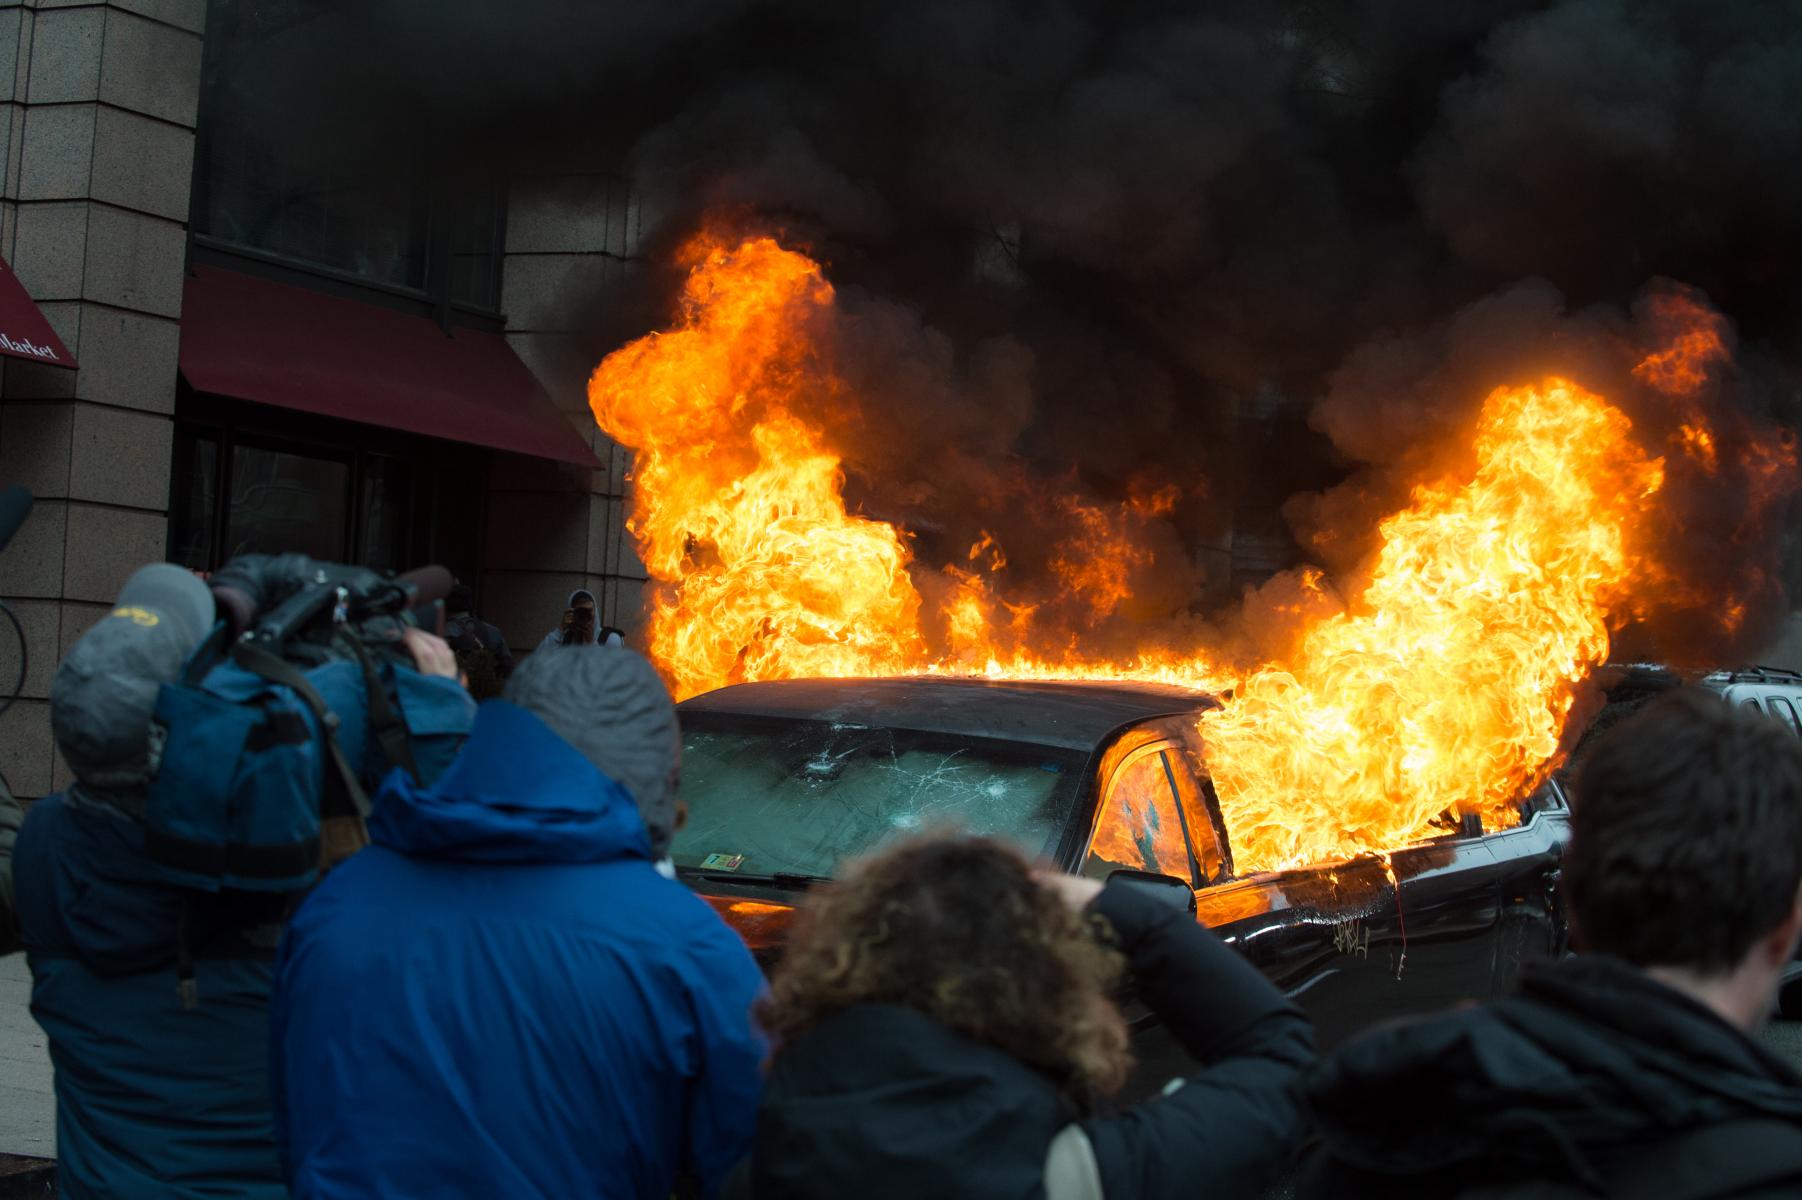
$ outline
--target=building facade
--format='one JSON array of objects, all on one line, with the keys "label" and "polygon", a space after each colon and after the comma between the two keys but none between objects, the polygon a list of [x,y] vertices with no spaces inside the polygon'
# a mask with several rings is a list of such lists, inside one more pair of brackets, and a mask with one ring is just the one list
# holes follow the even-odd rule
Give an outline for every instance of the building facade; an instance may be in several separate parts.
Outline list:
[{"label": "building facade", "polygon": [[[0,561],[0,592],[23,623],[28,662],[21,698],[0,717],[0,769],[18,795],[37,796],[67,783],[48,728],[48,689],[60,654],[99,616],[134,567],[164,557],[204,571],[243,551],[296,551],[388,568],[440,562],[477,589],[479,609],[524,650],[556,623],[573,588],[595,592],[603,621],[632,630],[640,621],[644,576],[625,531],[626,459],[589,418],[584,384],[593,364],[569,297],[603,298],[629,268],[643,220],[630,194],[596,164],[546,157],[462,176],[412,151],[405,105],[334,114],[329,87],[309,92],[305,120],[294,117],[297,90],[344,36],[342,7],[305,0],[31,0],[0,4],[0,253],[79,366],[0,358],[0,484],[30,487],[37,504]],[[0,630],[0,688],[19,667],[11,637]]]}]

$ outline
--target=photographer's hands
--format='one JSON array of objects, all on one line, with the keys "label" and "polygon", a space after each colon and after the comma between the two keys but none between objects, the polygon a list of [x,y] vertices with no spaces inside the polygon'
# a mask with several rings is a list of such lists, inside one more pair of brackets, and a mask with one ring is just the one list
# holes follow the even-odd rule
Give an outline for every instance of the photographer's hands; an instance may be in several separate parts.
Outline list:
[{"label": "photographer's hands", "polygon": [[460,674],[455,655],[448,643],[435,635],[414,627],[407,627],[402,634],[403,641],[421,675],[460,679]]}]

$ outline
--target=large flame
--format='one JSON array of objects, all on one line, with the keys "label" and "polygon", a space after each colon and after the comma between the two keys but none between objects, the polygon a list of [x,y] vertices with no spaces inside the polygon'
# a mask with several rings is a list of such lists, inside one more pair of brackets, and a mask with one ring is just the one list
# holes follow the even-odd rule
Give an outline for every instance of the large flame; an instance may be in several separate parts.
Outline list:
[{"label": "large flame", "polygon": [[1629,438],[1629,421],[1599,396],[1555,377],[1536,386],[1498,389],[1487,399],[1476,436],[1474,473],[1417,488],[1410,507],[1382,522],[1380,553],[1367,586],[1348,610],[1309,627],[1291,664],[1253,673],[1226,706],[1201,721],[1208,762],[1240,870],[1268,869],[1405,843],[1448,809],[1499,818],[1545,773],[1556,751],[1576,683],[1608,656],[1610,613],[1632,581],[1634,562],[1627,534],[1663,483],[1662,459],[1648,459]]},{"label": "large flame", "polygon": [[[1142,533],[1176,498],[1157,491],[1111,510],[1062,495],[1048,500],[1072,531],[1046,558],[1059,592],[1020,598],[1006,590],[1007,550],[986,533],[960,562],[932,571],[913,563],[904,531],[846,510],[840,458],[801,401],[848,403],[820,337],[836,301],[816,262],[765,237],[731,242],[703,234],[684,251],[690,266],[678,324],[608,355],[590,381],[590,401],[601,427],[636,453],[632,527],[655,585],[647,648],[679,696],[749,679],[952,671],[1018,678],[1133,678],[1233,693],[1227,704],[1201,718],[1200,733],[1240,874],[1396,847],[1423,837],[1446,812],[1509,824],[1515,803],[1552,770],[1578,684],[1608,656],[1611,632],[1665,576],[1640,537],[1666,483],[1666,458],[1645,449],[1624,414],[1596,393],[1562,377],[1496,390],[1484,403],[1468,456],[1385,521],[1365,583],[1342,610],[1327,604],[1313,572],[1301,580],[1291,651],[1254,671],[1229,675],[1208,645],[1153,648],[1116,659],[1096,659],[1067,625],[1044,620],[1047,607],[1103,622],[1132,596],[1133,572],[1148,561]],[[1727,353],[1718,316],[1680,299],[1658,315],[1678,332],[1636,372],[1646,385],[1681,399],[1668,450],[1709,475],[1722,468],[1716,435],[1691,397]],[[1753,441],[1740,453],[1762,506],[1795,488],[1794,446]]]}]

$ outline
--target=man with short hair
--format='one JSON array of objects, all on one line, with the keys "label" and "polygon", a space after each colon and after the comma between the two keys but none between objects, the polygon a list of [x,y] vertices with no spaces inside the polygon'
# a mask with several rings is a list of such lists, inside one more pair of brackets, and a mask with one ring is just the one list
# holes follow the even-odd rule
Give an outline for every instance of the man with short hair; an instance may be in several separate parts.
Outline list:
[{"label": "man with short hair", "polygon": [[680,1172],[692,1173],[711,1196],[728,1168],[748,1151],[762,1084],[749,1010],[763,980],[747,949],[702,899],[652,866],[673,829],[679,744],[674,705],[648,662],[626,648],[589,645],[533,655],[514,671],[504,700],[485,703],[459,760],[427,789],[394,776],[373,803],[370,847],[334,872],[300,907],[285,937],[271,1029],[278,1128],[295,1197],[668,1196]]},{"label": "man with short hair", "polygon": [[1346,1045],[1311,1079],[1306,1095],[1324,1141],[1296,1194],[1341,1197],[1611,1196],[1690,1200],[1802,1195],[1802,1076],[1756,1041],[1802,930],[1802,745],[1789,729],[1697,691],[1663,696],[1598,739],[1580,768],[1563,882],[1582,956],[1528,970],[1516,997],[1375,1031]]}]

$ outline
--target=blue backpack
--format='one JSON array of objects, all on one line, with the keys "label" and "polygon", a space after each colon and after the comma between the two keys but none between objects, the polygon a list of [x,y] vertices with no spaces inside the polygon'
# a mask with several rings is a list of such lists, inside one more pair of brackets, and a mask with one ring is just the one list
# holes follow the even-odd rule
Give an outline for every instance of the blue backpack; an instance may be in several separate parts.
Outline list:
[{"label": "blue backpack", "polygon": [[447,767],[472,727],[475,703],[455,680],[426,676],[373,655],[350,633],[340,643],[349,654],[303,667],[248,641],[238,641],[223,659],[216,651],[221,637],[208,638],[178,681],[162,686],[154,712],[150,781],[145,814],[148,853],[168,882],[199,890],[298,891],[315,883],[322,871],[367,843],[368,797],[394,768],[428,784]]}]

